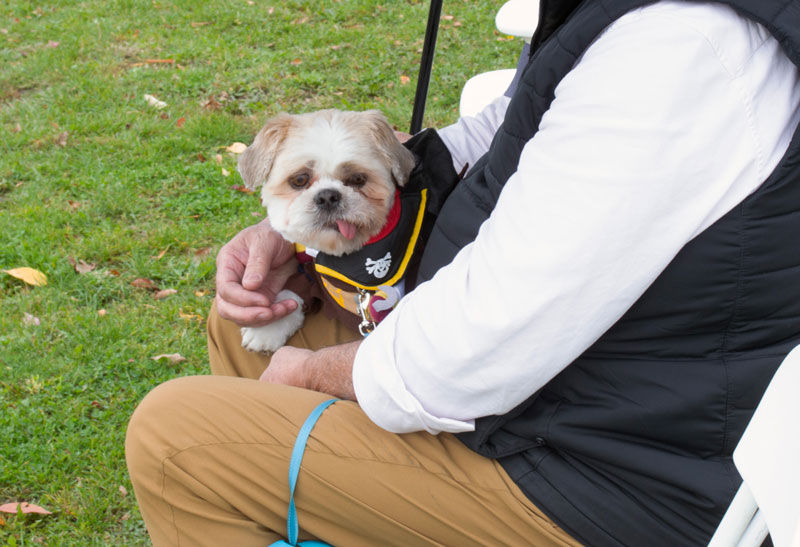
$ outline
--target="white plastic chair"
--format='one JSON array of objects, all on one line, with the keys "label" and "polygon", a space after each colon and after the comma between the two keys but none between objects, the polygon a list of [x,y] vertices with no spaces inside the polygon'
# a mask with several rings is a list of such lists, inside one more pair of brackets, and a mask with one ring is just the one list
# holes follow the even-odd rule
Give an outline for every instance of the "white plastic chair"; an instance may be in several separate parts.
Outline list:
[{"label": "white plastic chair", "polygon": [[[514,79],[517,69],[502,69],[479,74],[469,79],[464,86],[460,100],[459,111],[461,116],[473,116],[477,114],[492,101],[506,92]],[[520,37],[529,44],[537,25],[539,9],[539,0],[509,0],[500,9],[495,18],[495,23],[498,30],[507,35]]]},{"label": "white plastic chair", "polygon": [[800,345],[786,357],[771,381],[733,454],[734,464],[743,478],[743,482],[712,538],[709,547],[755,547],[761,545],[769,532],[775,547],[800,547],[800,393]]}]

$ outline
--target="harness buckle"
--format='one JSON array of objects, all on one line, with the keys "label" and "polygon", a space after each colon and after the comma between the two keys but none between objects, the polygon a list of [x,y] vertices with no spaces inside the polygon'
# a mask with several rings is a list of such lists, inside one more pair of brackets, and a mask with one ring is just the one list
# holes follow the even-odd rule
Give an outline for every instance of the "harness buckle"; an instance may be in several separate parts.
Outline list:
[{"label": "harness buckle", "polygon": [[356,298],[357,310],[359,315],[362,320],[358,327],[359,333],[364,337],[368,336],[376,327],[376,322],[371,317],[369,306],[372,295],[364,289],[358,288],[358,293],[355,298]]}]

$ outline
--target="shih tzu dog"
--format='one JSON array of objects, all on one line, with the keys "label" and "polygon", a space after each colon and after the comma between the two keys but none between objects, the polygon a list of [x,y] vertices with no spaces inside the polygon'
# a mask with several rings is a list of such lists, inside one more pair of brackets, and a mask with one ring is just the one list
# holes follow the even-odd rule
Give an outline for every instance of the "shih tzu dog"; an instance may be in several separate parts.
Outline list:
[{"label": "shih tzu dog", "polygon": [[[239,159],[238,169],[247,187],[253,189],[262,186],[261,196],[271,226],[288,241],[306,247],[308,254],[332,257],[355,257],[380,282],[375,273],[387,275],[391,256],[389,251],[378,257],[358,257],[358,252],[384,230],[393,212],[398,212],[400,190],[408,181],[415,164],[414,155],[398,141],[386,118],[378,111],[355,112],[332,110],[324,110],[300,115],[280,114],[267,122]],[[277,350],[302,324],[304,299],[293,291],[283,290],[276,296],[276,301],[292,299],[298,302],[298,309],[288,316],[263,327],[242,329],[243,346],[250,351],[270,352]],[[323,279],[335,300],[342,292]],[[341,305],[346,308],[351,304],[341,297]],[[297,262],[286,267],[298,268]]]}]

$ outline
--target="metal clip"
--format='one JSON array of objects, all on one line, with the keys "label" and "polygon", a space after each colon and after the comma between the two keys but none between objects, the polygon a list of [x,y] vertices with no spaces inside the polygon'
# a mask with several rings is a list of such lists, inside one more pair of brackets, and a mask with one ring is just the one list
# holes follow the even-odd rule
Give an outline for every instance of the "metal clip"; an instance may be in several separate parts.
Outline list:
[{"label": "metal clip", "polygon": [[367,291],[359,288],[356,297],[356,301],[358,313],[362,320],[358,327],[360,333],[364,338],[375,329],[376,323],[371,319],[371,315],[369,311],[369,306],[371,298],[371,294]]}]

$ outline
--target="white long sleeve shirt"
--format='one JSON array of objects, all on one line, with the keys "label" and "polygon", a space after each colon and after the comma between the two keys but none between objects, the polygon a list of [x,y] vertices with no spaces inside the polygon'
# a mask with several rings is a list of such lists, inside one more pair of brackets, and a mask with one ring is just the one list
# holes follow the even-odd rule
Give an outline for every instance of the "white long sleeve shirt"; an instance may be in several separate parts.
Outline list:
[{"label": "white long sleeve shirt", "polygon": [[[476,417],[507,413],[564,369],[623,315],[687,243],[758,188],[782,158],[800,116],[800,75],[765,29],[722,5],[664,1],[630,12],[605,29],[556,88],[555,97],[535,136],[525,145],[515,174],[507,181],[491,217],[483,224],[475,241],[462,249],[450,264],[407,296],[359,347],[353,369],[355,391],[361,407],[376,424],[392,432],[461,432],[473,430]],[[477,118],[464,119],[440,132],[458,166],[484,153],[508,103],[500,98]]]}]

